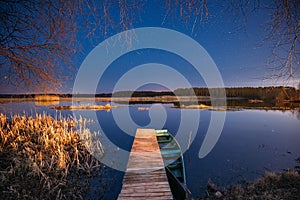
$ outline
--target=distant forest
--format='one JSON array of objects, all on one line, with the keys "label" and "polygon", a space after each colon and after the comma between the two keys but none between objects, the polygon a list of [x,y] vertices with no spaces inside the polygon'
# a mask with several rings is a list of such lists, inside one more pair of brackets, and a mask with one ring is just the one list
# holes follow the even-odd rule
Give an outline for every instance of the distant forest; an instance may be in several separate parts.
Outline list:
[{"label": "distant forest", "polygon": [[[226,94],[227,97],[238,98],[252,99],[269,100],[300,100],[300,91],[293,87],[285,87],[281,86],[279,87],[256,87],[258,88],[250,87],[245,87],[225,88]],[[140,91],[131,92],[133,91],[126,91],[116,92],[112,95],[115,97],[145,97],[166,96],[175,96],[175,94],[178,96],[189,96],[194,95],[206,97],[204,96],[210,96],[209,90],[208,88],[179,88],[172,92],[162,92]],[[219,90],[216,88],[211,88],[210,90],[213,92],[217,92]]]},{"label": "distant forest", "polygon": [[[271,100],[300,100],[300,90],[293,87],[285,87],[282,86],[278,87],[260,87],[256,88],[252,87],[243,87],[229,88],[225,88],[227,98],[228,97],[233,97],[250,99]],[[198,96],[209,96],[209,92],[208,88],[179,88],[181,89],[177,89],[173,92],[177,95],[182,96],[188,96],[192,94],[193,92]],[[211,91],[215,90],[219,90],[212,87]]]},{"label": "distant forest", "polygon": [[[254,99],[263,100],[283,100],[300,101],[300,90],[293,87],[286,87],[280,86],[278,87],[243,87],[225,88],[226,94],[227,97],[234,98]],[[206,97],[210,96],[209,89],[207,88],[177,88],[174,92],[170,91],[164,91],[160,92],[152,91],[122,91],[116,92],[112,94],[108,93],[104,94],[95,94],[97,95],[89,94],[76,94],[75,97],[137,97],[152,97],[171,96],[175,96],[175,94],[178,96],[189,96],[194,95]],[[0,98],[33,98],[37,95],[42,95],[40,94],[1,94]],[[46,94],[49,95],[64,97],[72,97],[72,94]],[[216,88],[211,88],[210,91],[212,92],[216,92],[219,90]]]}]

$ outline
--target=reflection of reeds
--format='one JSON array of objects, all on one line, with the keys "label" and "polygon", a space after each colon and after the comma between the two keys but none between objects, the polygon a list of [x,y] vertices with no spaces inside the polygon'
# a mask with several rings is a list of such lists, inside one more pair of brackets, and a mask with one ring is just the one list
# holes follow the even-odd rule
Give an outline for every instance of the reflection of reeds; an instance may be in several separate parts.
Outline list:
[{"label": "reflection of reeds", "polygon": [[138,107],[138,109],[139,111],[150,110],[150,107]]},{"label": "reflection of reeds", "polygon": [[[0,114],[0,196],[5,199],[8,198],[14,199],[19,198],[50,199],[54,198],[58,199],[67,198],[80,198],[87,186],[84,180],[94,172],[97,168],[99,169],[100,164],[88,151],[98,155],[104,153],[101,144],[98,140],[94,141],[90,131],[83,126],[87,122],[82,119],[78,121],[64,118],[57,120],[45,114],[41,115],[37,113],[35,117],[29,117],[17,115],[13,116],[11,120],[7,120],[6,115]],[[80,126],[79,132],[75,130],[74,126]]]},{"label": "reflection of reeds", "polygon": [[40,106],[46,106],[57,105],[61,102],[59,101],[35,101],[35,105]]}]

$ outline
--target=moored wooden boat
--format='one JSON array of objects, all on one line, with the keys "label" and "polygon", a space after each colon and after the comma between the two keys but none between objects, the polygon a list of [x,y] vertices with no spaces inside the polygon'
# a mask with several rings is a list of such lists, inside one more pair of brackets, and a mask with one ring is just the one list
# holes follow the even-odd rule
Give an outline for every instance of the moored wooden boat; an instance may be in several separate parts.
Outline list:
[{"label": "moored wooden boat", "polygon": [[171,190],[173,195],[175,199],[188,199],[188,194],[189,192],[186,186],[185,168],[184,165],[183,154],[179,144],[178,143],[174,137],[167,131],[169,130],[156,130],[156,134],[161,153],[164,162],[167,175]]}]

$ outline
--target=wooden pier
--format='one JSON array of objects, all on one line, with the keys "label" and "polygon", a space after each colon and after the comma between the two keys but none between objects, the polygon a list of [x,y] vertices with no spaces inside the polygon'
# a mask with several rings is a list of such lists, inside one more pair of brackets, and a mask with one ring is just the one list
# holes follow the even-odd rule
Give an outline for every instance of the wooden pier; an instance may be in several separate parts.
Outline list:
[{"label": "wooden pier", "polygon": [[155,131],[154,129],[137,129],[135,138],[133,143],[128,162],[127,167],[123,181],[123,186],[118,198],[119,200],[136,199],[156,199],[162,200],[173,199],[171,191],[166,174],[163,161],[158,144]]}]

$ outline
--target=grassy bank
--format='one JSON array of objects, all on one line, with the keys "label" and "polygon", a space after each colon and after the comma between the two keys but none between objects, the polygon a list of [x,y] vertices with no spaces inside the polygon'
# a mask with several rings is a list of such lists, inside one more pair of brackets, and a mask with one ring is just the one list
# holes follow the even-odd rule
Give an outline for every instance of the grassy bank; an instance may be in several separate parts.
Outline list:
[{"label": "grassy bank", "polygon": [[300,176],[298,171],[292,171],[288,170],[288,171],[280,173],[267,173],[262,177],[251,183],[248,183],[241,185],[240,184],[234,185],[225,190],[220,189],[215,185],[213,183],[209,182],[206,193],[206,197],[201,198],[207,200],[217,199],[230,200],[237,199],[235,200],[244,199],[251,200],[257,199],[266,200],[264,199],[272,200],[287,199],[292,200],[296,200],[300,199]]},{"label": "grassy bank", "polygon": [[[99,169],[100,164],[86,149],[94,150],[94,153],[102,154],[103,150],[99,141],[94,141],[89,130],[85,128],[86,120],[73,120],[64,118],[57,120],[47,115],[37,115],[33,117],[15,115],[10,120],[4,115],[0,113],[0,197],[3,199],[64,199],[83,198],[85,191],[88,187],[88,181],[91,176],[101,173]],[[78,126],[81,127],[80,132],[76,131]]]}]

